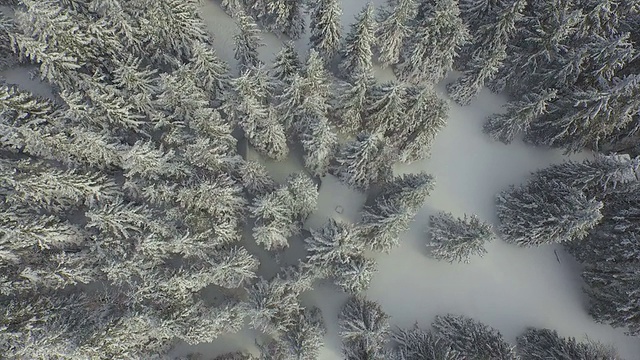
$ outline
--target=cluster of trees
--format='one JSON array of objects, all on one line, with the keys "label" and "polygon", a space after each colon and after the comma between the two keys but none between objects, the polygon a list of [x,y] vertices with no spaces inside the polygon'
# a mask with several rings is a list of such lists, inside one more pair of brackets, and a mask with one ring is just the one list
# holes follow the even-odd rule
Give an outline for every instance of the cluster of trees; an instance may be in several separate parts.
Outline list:
[{"label": "cluster of trees", "polygon": [[459,360],[466,359],[532,360],[551,359],[584,359],[617,360],[621,359],[613,348],[597,342],[579,342],[574,338],[562,338],[554,330],[529,328],[516,339],[517,346],[509,345],[498,330],[466,316],[449,314],[435,317],[430,329],[423,329],[416,324],[412,329],[391,329],[388,316],[378,303],[359,296],[353,296],[347,301],[339,315],[340,336],[343,342],[343,352],[345,359],[362,360],[410,360],[433,359]]},{"label": "cluster of trees", "polygon": [[640,326],[637,287],[640,272],[639,231],[640,222],[638,217],[640,180],[640,158],[626,155],[597,155],[594,159],[581,162],[568,162],[551,166],[534,173],[527,184],[504,191],[497,197],[498,215],[501,222],[499,229],[506,241],[525,246],[533,246],[552,243],[564,243],[571,254],[584,264],[583,277],[586,283],[585,290],[591,299],[590,310],[596,320],[616,326],[627,327],[630,334],[639,334]]}]

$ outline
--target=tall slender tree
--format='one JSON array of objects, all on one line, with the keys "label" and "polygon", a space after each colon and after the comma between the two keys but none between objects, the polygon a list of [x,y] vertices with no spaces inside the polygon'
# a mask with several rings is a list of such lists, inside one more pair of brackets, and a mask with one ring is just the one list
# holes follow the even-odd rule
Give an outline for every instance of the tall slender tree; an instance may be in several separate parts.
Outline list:
[{"label": "tall slender tree", "polygon": [[327,62],[331,61],[339,51],[342,31],[341,20],[342,11],[339,0],[318,0],[311,12],[310,28],[311,32],[310,39],[311,48],[315,49],[324,59]]},{"label": "tall slender tree", "polygon": [[341,52],[342,58],[339,65],[339,70],[344,78],[350,78],[351,76],[369,73],[372,71],[372,58],[373,54],[372,49],[376,42],[375,33],[376,22],[374,16],[374,9],[372,4],[368,3],[356,17],[355,21],[345,39],[345,44]]}]

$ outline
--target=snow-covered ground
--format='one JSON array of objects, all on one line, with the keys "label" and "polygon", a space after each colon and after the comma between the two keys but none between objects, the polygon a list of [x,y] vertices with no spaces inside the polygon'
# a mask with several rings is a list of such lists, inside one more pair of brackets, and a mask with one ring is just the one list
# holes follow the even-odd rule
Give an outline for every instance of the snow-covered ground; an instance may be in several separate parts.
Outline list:
[{"label": "snow-covered ground", "polygon": [[[426,171],[436,177],[436,187],[398,248],[387,255],[377,255],[378,269],[367,295],[379,303],[391,317],[392,325],[410,327],[416,322],[427,327],[436,314],[454,313],[467,315],[499,329],[510,342],[528,326],[546,327],[558,330],[561,335],[597,340],[614,345],[626,359],[635,360],[640,352],[640,342],[637,338],[625,336],[623,330],[595,323],[586,312],[579,267],[560,247],[548,246],[529,249],[520,248],[497,240],[487,246],[488,254],[483,258],[473,258],[470,264],[448,264],[430,259],[426,254],[425,241],[429,215],[436,211],[448,211],[459,216],[465,213],[476,214],[483,220],[497,224],[494,203],[495,194],[509,185],[523,182],[531,171],[567,159],[561,152],[530,147],[518,142],[507,146],[491,142],[480,130],[487,115],[500,110],[503,100],[485,90],[469,107],[452,105],[447,127],[439,134],[434,144],[431,158],[421,162],[397,167],[397,173]],[[355,220],[364,201],[363,195],[350,191],[331,176],[323,179],[318,210],[305,225],[313,227],[321,226],[329,216]],[[321,284],[312,292],[304,295],[303,302],[319,306],[329,329],[321,359],[340,359],[340,341],[337,335],[337,313],[347,297],[331,285]],[[232,19],[225,14],[213,0],[203,0],[201,13],[214,37],[214,44],[221,58],[233,64],[233,35],[236,28]],[[196,350],[209,356],[239,349],[253,349],[255,331],[244,331],[209,344],[203,344],[195,348],[181,348],[177,355]],[[281,41],[271,34],[266,33],[260,55],[267,64],[280,49]],[[276,179],[281,181],[288,173],[301,170],[299,163],[290,162],[285,164],[266,164]],[[343,24],[346,32],[349,24],[365,2],[349,0],[344,2]],[[388,70],[380,72],[379,80],[389,80],[393,75]],[[295,44],[303,52],[307,41],[307,36]],[[376,0],[374,5],[380,5],[384,0]]]}]

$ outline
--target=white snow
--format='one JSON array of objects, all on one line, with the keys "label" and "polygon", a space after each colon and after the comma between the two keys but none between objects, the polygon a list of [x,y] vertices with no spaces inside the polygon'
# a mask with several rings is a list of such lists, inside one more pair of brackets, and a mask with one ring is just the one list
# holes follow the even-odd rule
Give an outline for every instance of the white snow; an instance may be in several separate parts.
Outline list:
[{"label": "white snow", "polygon": [[[433,260],[426,256],[425,235],[429,215],[438,211],[450,211],[456,216],[475,213],[483,220],[496,224],[494,200],[495,194],[510,185],[523,182],[531,171],[568,159],[559,151],[536,148],[517,142],[508,146],[492,142],[480,130],[486,115],[499,111],[503,100],[485,90],[469,107],[452,106],[447,126],[436,138],[430,159],[409,165],[397,166],[396,173],[426,171],[436,177],[436,187],[398,248],[388,255],[377,255],[378,269],[367,295],[373,300],[378,301],[390,316],[392,325],[410,327],[416,322],[427,327],[437,314],[453,313],[467,315],[499,329],[508,341],[512,341],[528,326],[555,328],[562,336],[574,336],[582,340],[587,337],[614,345],[622,356],[630,360],[637,359],[640,352],[640,342],[637,338],[625,336],[623,330],[595,323],[586,312],[586,297],[581,293],[580,267],[559,247],[548,246],[524,249],[497,240],[487,246],[488,253],[482,258],[473,258],[470,264],[450,264]],[[356,220],[365,196],[348,189],[331,176],[326,176],[320,189],[319,210],[307,221],[307,226],[318,227],[329,217]],[[329,329],[321,359],[340,359],[340,341],[337,335],[337,313],[347,297],[333,286],[322,283],[312,292],[303,295],[304,303],[319,306]],[[233,63],[233,35],[236,28],[232,20],[211,0],[204,0],[201,13],[214,37],[214,44],[222,59]],[[198,346],[197,350],[213,355],[237,349],[253,348],[255,332],[244,331],[234,336],[227,336],[214,344]],[[282,164],[266,164],[270,171],[278,181],[301,168],[298,159]],[[261,49],[261,58],[267,63],[280,48],[281,41],[269,33],[263,39],[267,45]],[[343,23],[345,32],[365,2],[344,1]],[[388,69],[378,74],[381,81],[390,80],[393,75]],[[300,51],[305,50],[306,37],[295,43]],[[343,207],[343,214],[336,213],[336,206]],[[188,349],[182,348],[177,353],[184,354]],[[587,155],[572,157],[579,160]],[[384,0],[375,0],[379,6]],[[215,344],[224,345],[224,350]]]}]

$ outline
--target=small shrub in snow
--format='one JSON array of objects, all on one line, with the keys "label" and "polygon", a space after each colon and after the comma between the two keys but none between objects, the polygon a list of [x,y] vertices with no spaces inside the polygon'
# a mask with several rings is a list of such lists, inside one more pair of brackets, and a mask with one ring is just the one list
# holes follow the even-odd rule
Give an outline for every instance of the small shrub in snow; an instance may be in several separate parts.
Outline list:
[{"label": "small shrub in snow", "polygon": [[432,248],[431,253],[434,258],[451,262],[461,262],[468,263],[471,256],[477,255],[481,256],[486,253],[484,246],[486,242],[493,240],[494,236],[490,225],[479,220],[477,216],[473,215],[469,216],[465,215],[464,218],[455,218],[449,213],[442,212],[430,217],[430,242],[426,245]]}]

